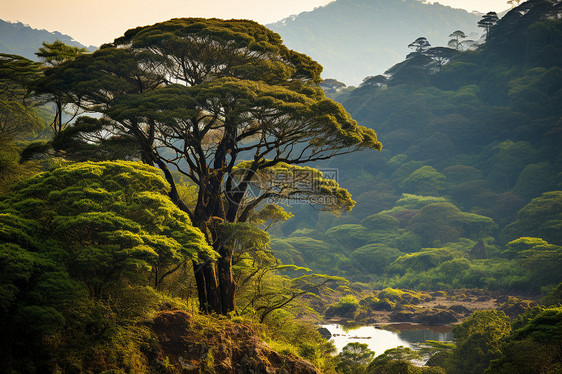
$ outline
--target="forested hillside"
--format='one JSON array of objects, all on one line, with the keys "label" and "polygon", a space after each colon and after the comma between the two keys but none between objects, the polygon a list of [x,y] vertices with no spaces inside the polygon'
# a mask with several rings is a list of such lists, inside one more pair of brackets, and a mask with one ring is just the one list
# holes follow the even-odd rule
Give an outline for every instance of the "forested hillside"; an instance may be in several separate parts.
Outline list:
[{"label": "forested hillside", "polygon": [[426,4],[418,0],[337,0],[326,5],[268,25],[271,29],[280,34],[287,46],[307,54],[323,65],[324,69],[323,77],[337,79],[349,85],[357,85],[365,76],[380,74],[390,66],[402,60],[408,52],[407,46],[419,36],[425,36],[432,45],[446,45],[448,35],[457,30],[463,30],[467,35],[471,34],[471,39],[477,38],[476,33],[479,16],[460,9],[455,9],[435,3]]},{"label": "forested hillside", "polygon": [[460,287],[524,290],[537,292],[557,284],[562,277],[561,192],[562,70],[562,22],[552,17],[560,11],[560,4],[530,1],[511,11],[490,30],[487,43],[475,51],[445,50],[449,55],[446,65],[435,53],[440,48],[429,48],[411,54],[410,58],[390,69],[387,75],[370,78],[352,92],[340,90],[339,100],[359,123],[375,129],[384,145],[383,151],[377,154],[356,153],[322,165],[339,169],[339,182],[349,189],[357,203],[353,211],[338,218],[294,206],[295,217],[282,227],[284,237],[273,242],[274,252],[285,261],[372,284],[429,289]]}]

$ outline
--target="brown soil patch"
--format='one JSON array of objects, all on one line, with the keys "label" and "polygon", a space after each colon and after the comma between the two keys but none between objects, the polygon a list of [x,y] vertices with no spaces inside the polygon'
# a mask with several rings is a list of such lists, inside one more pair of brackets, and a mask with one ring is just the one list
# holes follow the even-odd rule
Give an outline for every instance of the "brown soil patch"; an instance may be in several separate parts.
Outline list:
[{"label": "brown soil patch", "polygon": [[225,319],[213,320],[209,317],[197,322],[189,313],[182,311],[165,311],[158,314],[152,322],[151,326],[158,339],[157,348],[151,353],[151,367],[155,373],[209,373],[242,374],[246,373],[283,374],[297,373],[310,374],[319,374],[318,370],[311,364],[299,358],[280,354],[274,351],[264,342],[260,338],[250,326],[242,323],[238,324]]}]

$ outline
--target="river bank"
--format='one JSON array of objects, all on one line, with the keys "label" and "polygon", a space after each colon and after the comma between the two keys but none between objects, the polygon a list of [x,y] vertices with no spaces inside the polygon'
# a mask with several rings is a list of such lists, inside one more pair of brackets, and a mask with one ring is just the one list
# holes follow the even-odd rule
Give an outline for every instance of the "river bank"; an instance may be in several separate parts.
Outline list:
[{"label": "river bank", "polygon": [[337,303],[332,303],[326,307],[322,324],[343,324],[356,323],[378,327],[404,323],[436,326],[441,325],[451,325],[462,323],[469,315],[478,310],[501,310],[512,319],[537,304],[537,299],[527,296],[509,294],[504,292],[475,289],[461,289],[445,291],[424,292],[405,290],[387,289],[357,296],[358,303],[356,309],[339,307]]}]

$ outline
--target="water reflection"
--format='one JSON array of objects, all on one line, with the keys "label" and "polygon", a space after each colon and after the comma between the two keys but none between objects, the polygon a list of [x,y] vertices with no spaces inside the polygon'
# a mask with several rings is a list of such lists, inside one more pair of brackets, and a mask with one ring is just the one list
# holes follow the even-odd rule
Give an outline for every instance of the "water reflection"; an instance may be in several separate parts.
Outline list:
[{"label": "water reflection", "polygon": [[395,329],[399,331],[398,335],[403,339],[411,343],[419,343],[427,340],[444,341],[448,341],[452,340],[451,326],[424,326],[426,325],[418,326],[406,324],[404,325],[400,325],[392,325],[392,329]]},{"label": "water reflection", "polygon": [[372,326],[362,326],[351,328],[340,325],[321,325],[329,330],[332,335],[332,339],[339,353],[347,343],[356,342],[367,344],[369,348],[378,356],[388,349],[403,346],[413,348],[415,343],[420,343],[427,340],[448,341],[452,340],[451,326],[437,326],[415,325],[404,324],[388,326],[384,329]]}]

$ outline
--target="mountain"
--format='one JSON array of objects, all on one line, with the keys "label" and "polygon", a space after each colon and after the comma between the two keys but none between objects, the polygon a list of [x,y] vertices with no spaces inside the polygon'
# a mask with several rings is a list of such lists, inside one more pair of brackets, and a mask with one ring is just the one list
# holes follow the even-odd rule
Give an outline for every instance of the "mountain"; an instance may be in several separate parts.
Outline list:
[{"label": "mountain", "polygon": [[334,78],[349,84],[357,84],[367,76],[381,74],[389,67],[402,60],[408,53],[407,45],[419,37],[424,35],[432,45],[447,45],[451,33],[456,30],[463,30],[466,34],[477,33],[470,38],[477,38],[481,34],[477,26],[480,16],[460,9],[456,9],[438,4],[426,4],[416,0],[337,0],[325,6],[287,18],[267,26],[281,35],[286,45],[290,48],[309,55],[324,66],[323,78]]},{"label": "mountain", "polygon": [[21,23],[13,23],[0,20],[0,53],[16,54],[34,60],[36,59],[35,52],[41,47],[43,42],[51,43],[58,40],[68,45],[89,49],[93,51],[97,48],[93,46],[87,47],[76,41],[71,37],[56,31],[52,32],[44,30],[35,29]]}]

